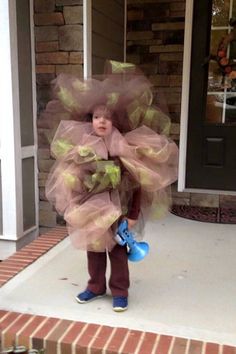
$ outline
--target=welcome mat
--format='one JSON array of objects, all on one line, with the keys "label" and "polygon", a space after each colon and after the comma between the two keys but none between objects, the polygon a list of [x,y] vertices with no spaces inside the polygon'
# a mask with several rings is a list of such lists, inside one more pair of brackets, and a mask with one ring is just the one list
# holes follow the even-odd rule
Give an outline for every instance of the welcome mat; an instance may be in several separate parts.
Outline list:
[{"label": "welcome mat", "polygon": [[216,223],[232,224],[236,224],[236,209],[228,208],[201,207],[199,206],[177,205],[173,205],[171,211],[172,214],[185,218],[194,220],[198,221]]}]

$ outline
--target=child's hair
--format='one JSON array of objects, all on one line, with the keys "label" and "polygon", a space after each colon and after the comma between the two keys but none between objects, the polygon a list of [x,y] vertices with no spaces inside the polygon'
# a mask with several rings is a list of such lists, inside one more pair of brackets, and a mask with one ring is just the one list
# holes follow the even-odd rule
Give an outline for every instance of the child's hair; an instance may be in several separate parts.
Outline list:
[{"label": "child's hair", "polygon": [[83,121],[88,122],[92,122],[93,113],[88,113],[83,117]]}]

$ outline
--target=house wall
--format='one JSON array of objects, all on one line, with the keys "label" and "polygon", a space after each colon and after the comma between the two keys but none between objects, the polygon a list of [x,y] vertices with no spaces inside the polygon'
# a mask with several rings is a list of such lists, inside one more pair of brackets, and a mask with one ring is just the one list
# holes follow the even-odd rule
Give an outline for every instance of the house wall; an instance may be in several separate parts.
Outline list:
[{"label": "house wall", "polygon": [[[169,113],[172,121],[171,136],[178,144],[180,125],[181,93],[182,77],[185,11],[185,0],[127,0],[127,61],[138,64],[154,85],[154,100],[161,108]],[[67,72],[82,75],[83,71],[82,17],[82,0],[35,0],[35,24],[36,56],[38,114],[39,116],[50,97],[50,82],[59,72]],[[40,209],[40,226],[50,227],[63,222],[56,214],[46,199],[44,189],[48,173],[54,161],[50,157],[49,146],[47,136],[51,133],[39,120],[38,125],[39,167]],[[236,196],[199,193],[178,193],[174,184],[173,189],[173,200],[174,204],[219,207],[236,207]],[[101,63],[97,62],[97,71],[101,70]],[[104,3],[104,0],[97,0],[98,3]],[[114,33],[116,40],[120,41],[117,37],[117,33]],[[118,4],[122,0],[113,0]]]},{"label": "house wall", "polygon": [[112,60],[123,61],[124,57],[124,0],[114,0],[109,2],[109,6],[107,6],[107,1],[102,0],[93,0],[92,3],[92,74],[102,74],[104,70],[104,64],[107,58],[110,58],[112,52]]},{"label": "house wall", "polygon": [[47,177],[49,171],[54,162],[50,157],[49,142],[51,133],[46,123],[40,119],[40,115],[50,98],[51,92],[50,82],[59,73],[64,72],[83,76],[83,11],[82,0],[34,0],[35,17],[34,15],[35,27],[36,72],[38,123],[38,161],[39,193],[40,197],[39,206],[39,220],[40,226],[51,227],[64,222],[56,213],[48,202],[45,196],[45,184]]},{"label": "house wall", "polygon": [[[178,143],[179,139],[180,127],[181,94],[183,59],[184,37],[185,15],[185,0],[127,0],[127,15],[128,19],[127,30],[127,61],[138,64],[143,70],[153,84],[155,94],[154,98],[156,104],[167,110],[172,121],[171,136]],[[194,206],[236,208],[236,196],[216,194],[177,192],[176,183],[172,189],[173,203],[180,205],[190,205]]]}]

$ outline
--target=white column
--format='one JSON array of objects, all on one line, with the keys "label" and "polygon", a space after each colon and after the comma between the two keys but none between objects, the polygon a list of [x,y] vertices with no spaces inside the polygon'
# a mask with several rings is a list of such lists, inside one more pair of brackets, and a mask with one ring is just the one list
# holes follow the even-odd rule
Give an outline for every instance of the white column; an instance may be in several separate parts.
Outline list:
[{"label": "white column", "polygon": [[31,52],[32,58],[31,56],[32,66],[32,88],[33,110],[33,118],[34,140],[34,154],[33,152],[35,167],[35,201],[36,223],[36,233],[38,236],[39,230],[39,198],[38,175],[38,160],[37,155],[38,149],[37,126],[37,100],[36,95],[37,97],[36,90],[36,74],[35,65],[36,61],[35,56],[35,50],[34,27],[34,0],[30,0],[30,15],[31,37]]},{"label": "white column", "polygon": [[91,0],[84,0],[83,3],[83,56],[84,74],[84,78],[86,78],[91,77],[92,71],[92,7]]},{"label": "white column", "polygon": [[186,0],[185,23],[184,50],[183,71],[181,107],[180,131],[179,162],[178,188],[180,192],[185,190],[186,168],[187,142],[188,121],[189,99],[190,78],[191,60],[192,34],[193,12],[193,6],[194,0]]},{"label": "white column", "polygon": [[20,137],[18,81],[16,22],[16,16],[15,1],[9,0],[0,0],[0,51],[1,55],[0,78],[1,76],[0,85],[1,113],[0,118],[1,159],[2,173],[2,202],[3,224],[3,235],[0,236],[0,240],[16,240],[21,237],[23,231],[22,198],[21,161],[20,157],[21,151]]},{"label": "white column", "polygon": [[126,58],[127,44],[127,32],[126,34],[127,30],[127,0],[124,0],[124,59],[123,57],[124,62],[126,62]]}]

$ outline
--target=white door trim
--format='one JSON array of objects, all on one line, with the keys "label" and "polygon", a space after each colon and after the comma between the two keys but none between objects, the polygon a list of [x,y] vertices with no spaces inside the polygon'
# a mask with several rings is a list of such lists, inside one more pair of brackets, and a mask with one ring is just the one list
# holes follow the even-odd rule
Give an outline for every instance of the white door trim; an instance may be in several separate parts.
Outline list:
[{"label": "white door trim", "polygon": [[188,117],[189,105],[189,98],[190,80],[191,58],[192,34],[193,12],[193,6],[194,0],[186,0],[185,21],[184,48],[183,67],[182,89],[181,106],[180,131],[179,159],[179,163],[178,186],[178,191],[182,192],[185,191],[186,173],[186,165],[187,143]]},{"label": "white door trim", "polygon": [[86,78],[91,77],[92,71],[92,5],[91,0],[84,0],[83,3],[83,70],[84,78]]},{"label": "white door trim", "polygon": [[124,62],[126,62],[126,58],[127,44],[127,0],[124,0]]}]

